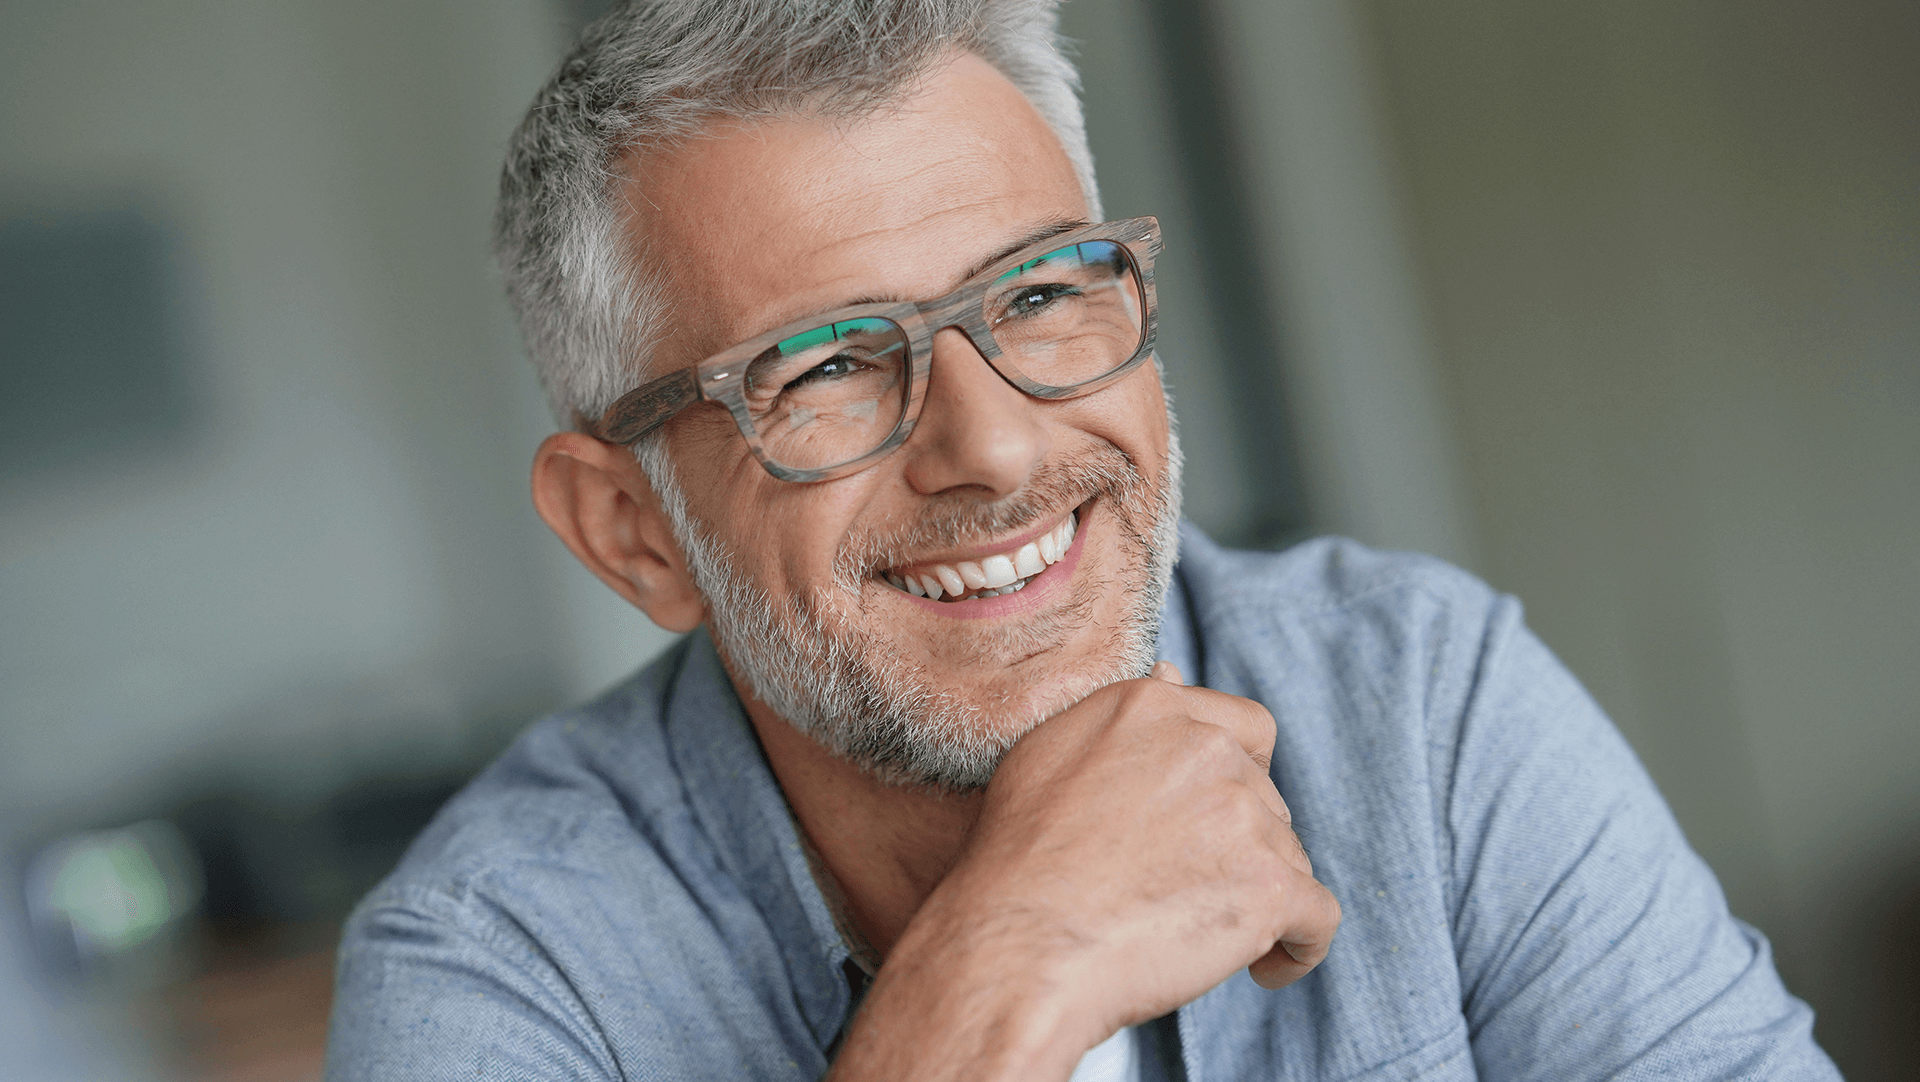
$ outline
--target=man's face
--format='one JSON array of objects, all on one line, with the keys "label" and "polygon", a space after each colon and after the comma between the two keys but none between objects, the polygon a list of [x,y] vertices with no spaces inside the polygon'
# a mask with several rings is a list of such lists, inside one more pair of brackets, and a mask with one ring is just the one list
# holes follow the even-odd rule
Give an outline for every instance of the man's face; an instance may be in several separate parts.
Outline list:
[{"label": "man's face", "polygon": [[[963,788],[984,785],[1000,753],[1035,724],[1108,682],[1144,674],[1172,547],[1177,463],[1158,375],[1149,365],[1093,395],[1051,403],[1029,398],[1002,379],[957,329],[938,333],[919,426],[901,448],[864,472],[818,484],[777,481],[757,463],[722,409],[685,411],[664,430],[693,534],[679,538],[710,605],[714,633],[737,683],[820,742],[891,780]],[[983,61],[962,53],[898,105],[853,122],[793,118],[722,126],[672,153],[650,156],[626,195],[646,263],[666,273],[671,326],[651,376],[671,371],[788,322],[855,302],[940,297],[989,261],[1048,230],[1084,222],[1088,213],[1072,167],[1046,124],[1013,86]],[[1072,544],[1015,593],[934,600],[905,592],[895,582],[967,570],[1071,528]]]}]

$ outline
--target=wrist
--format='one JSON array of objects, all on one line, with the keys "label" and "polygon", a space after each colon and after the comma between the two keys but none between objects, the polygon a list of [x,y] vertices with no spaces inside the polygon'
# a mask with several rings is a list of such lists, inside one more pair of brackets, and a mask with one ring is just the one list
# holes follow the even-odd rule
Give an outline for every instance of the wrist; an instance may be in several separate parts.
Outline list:
[{"label": "wrist", "polygon": [[866,1077],[897,1079],[1067,1079],[1084,1052],[1110,1034],[1075,981],[1072,960],[1081,946],[1071,935],[1047,931],[1046,922],[1026,921],[1007,911],[965,906],[963,899],[935,892],[891,950],[854,1024],[831,1077],[845,1082]]}]

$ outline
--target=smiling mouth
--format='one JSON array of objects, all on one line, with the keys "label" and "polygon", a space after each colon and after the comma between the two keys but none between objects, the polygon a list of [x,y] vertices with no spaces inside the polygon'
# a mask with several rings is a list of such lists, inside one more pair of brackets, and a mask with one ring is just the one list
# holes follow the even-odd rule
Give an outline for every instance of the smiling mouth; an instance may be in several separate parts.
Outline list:
[{"label": "smiling mouth", "polygon": [[1068,513],[1059,524],[1037,539],[1009,551],[969,561],[909,565],[884,572],[882,576],[893,587],[917,597],[946,602],[977,600],[1017,592],[1066,555],[1076,534],[1079,509]]}]

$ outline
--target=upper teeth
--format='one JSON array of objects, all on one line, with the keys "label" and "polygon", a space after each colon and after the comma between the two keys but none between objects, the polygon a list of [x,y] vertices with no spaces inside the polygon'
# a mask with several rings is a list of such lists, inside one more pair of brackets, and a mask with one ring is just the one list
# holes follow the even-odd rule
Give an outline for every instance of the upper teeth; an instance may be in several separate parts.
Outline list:
[{"label": "upper teeth", "polygon": [[892,585],[912,594],[937,600],[946,597],[956,599],[972,591],[978,591],[981,598],[1019,591],[1031,578],[1064,557],[1073,539],[1076,527],[1074,514],[1069,514],[1060,524],[1043,536],[1011,552],[986,557],[980,560],[918,566],[911,571],[891,571],[885,576]]}]

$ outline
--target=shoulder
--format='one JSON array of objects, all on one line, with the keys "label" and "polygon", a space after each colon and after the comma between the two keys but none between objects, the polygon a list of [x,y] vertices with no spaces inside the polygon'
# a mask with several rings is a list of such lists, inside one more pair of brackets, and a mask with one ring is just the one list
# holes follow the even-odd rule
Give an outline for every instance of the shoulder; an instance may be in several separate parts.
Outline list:
[{"label": "shoulder", "polygon": [[684,648],[680,646],[592,703],[550,715],[531,726],[498,759],[448,802],[414,844],[391,876],[368,898],[441,896],[448,903],[591,870],[604,872],[610,848],[619,852],[624,863],[665,858],[674,848],[698,841],[677,827],[688,819],[687,796],[668,749],[663,725],[665,706]]},{"label": "shoulder", "polygon": [[761,1068],[818,1055],[813,1014],[801,1010],[819,1000],[807,924],[790,888],[744,881],[741,828],[714,819],[714,805],[741,803],[739,791],[713,792],[708,766],[689,766],[680,731],[716,733],[730,722],[690,706],[712,698],[686,642],[593,704],[542,719],[444,807],[392,874],[350,916],[341,945],[330,1055],[351,1078],[350,1065],[407,1063],[410,1077],[441,1077],[447,1051],[480,1049],[514,1062],[526,1057],[524,1077],[621,1077],[638,1063],[679,1063],[693,1073],[743,1077],[768,1074]]},{"label": "shoulder", "polygon": [[1499,599],[1492,589],[1474,575],[1433,556],[1375,549],[1343,537],[1319,537],[1278,552],[1225,550],[1190,525],[1182,532],[1179,568],[1197,613],[1271,619],[1308,618],[1331,613],[1390,615],[1428,605],[1440,605],[1470,618],[1483,615]]},{"label": "shoulder", "polygon": [[[440,810],[393,872],[362,901],[346,927],[343,953],[392,951],[396,942],[418,940],[428,928],[455,953],[499,968],[610,979],[638,954],[657,967],[673,963],[672,943],[713,936],[703,896],[730,888],[710,872],[719,863],[696,817],[666,737],[664,715],[685,647],[679,647],[594,702],[549,716],[536,723]],[[590,898],[647,898],[644,910],[593,904]]]},{"label": "shoulder", "polygon": [[1477,681],[1486,675],[1484,659],[1522,630],[1520,605],[1467,572],[1431,556],[1377,550],[1344,538],[1317,538],[1277,553],[1226,551],[1190,527],[1183,534],[1177,589],[1196,659],[1213,687],[1318,713],[1337,706],[1407,731],[1459,716],[1467,707]]}]

